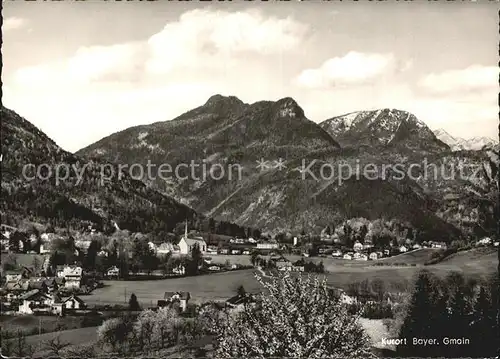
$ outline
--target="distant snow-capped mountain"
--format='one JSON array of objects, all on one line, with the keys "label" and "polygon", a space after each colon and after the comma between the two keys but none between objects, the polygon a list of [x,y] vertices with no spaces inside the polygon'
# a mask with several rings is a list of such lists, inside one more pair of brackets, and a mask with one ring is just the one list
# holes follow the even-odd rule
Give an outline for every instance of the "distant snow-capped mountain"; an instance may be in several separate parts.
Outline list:
[{"label": "distant snow-capped mountain", "polygon": [[468,150],[480,150],[486,147],[491,147],[495,146],[499,143],[492,138],[484,137],[475,137],[468,139],[457,137],[451,135],[443,129],[434,130],[434,134],[443,142],[449,145],[453,151]]},{"label": "distant snow-capped mountain", "polygon": [[357,147],[364,146],[400,149],[404,147],[415,150],[432,151],[439,151],[448,149],[447,145],[438,139],[425,123],[409,112],[388,108],[371,111],[360,111],[334,117],[320,123],[319,125],[326,131],[343,147]]}]

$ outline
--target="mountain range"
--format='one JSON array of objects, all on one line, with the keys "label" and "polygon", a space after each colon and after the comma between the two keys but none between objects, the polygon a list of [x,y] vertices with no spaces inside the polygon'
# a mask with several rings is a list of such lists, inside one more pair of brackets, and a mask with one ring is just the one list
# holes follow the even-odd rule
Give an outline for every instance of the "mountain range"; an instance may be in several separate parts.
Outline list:
[{"label": "mountain range", "polygon": [[[301,107],[291,98],[246,104],[235,97],[214,95],[204,104],[172,120],[134,127],[111,135],[77,152],[79,156],[116,161],[124,164],[169,163],[172,167],[191,161],[212,166],[226,166],[237,162],[241,168],[241,178],[230,180],[227,176],[221,179],[144,179],[148,184],[205,214],[247,226],[258,227],[271,233],[284,232],[316,231],[331,224],[337,224],[348,218],[362,217],[371,221],[379,219],[398,221],[408,226],[420,229],[429,236],[447,239],[456,238],[461,230],[489,232],[491,218],[487,215],[480,221],[462,221],[477,212],[490,212],[495,210],[481,201],[491,193],[497,175],[495,163],[491,162],[491,154],[475,151],[456,154],[423,123],[410,113],[392,109],[358,112],[332,118],[318,124],[308,120]],[[465,178],[452,179],[427,177],[399,180],[385,180],[381,172],[376,179],[361,177],[354,180],[355,173],[348,179],[339,181],[339,173],[318,178],[320,172],[346,164],[363,166],[370,164],[381,167],[385,164],[400,164],[408,166],[426,160],[446,167],[473,163],[480,169]],[[264,170],[257,170],[255,162],[263,159],[275,164],[282,158],[286,161],[285,167],[269,166]],[[469,204],[466,210],[448,199],[452,198],[467,197]]]},{"label": "mountain range", "polygon": [[[105,232],[114,228],[115,222],[120,228],[140,232],[149,232],[159,228],[170,229],[187,218],[192,219],[197,216],[194,210],[170,197],[151,189],[141,181],[133,179],[125,172],[119,179],[117,166],[101,160],[89,161],[63,150],[52,140],[36,127],[13,111],[3,107],[0,111],[1,115],[2,177],[1,202],[2,223],[26,220],[50,224],[54,227],[67,227],[85,229],[90,226]],[[109,181],[102,181],[101,168],[109,172]],[[59,179],[55,176],[59,165]],[[111,176],[111,169],[117,175]]]},{"label": "mountain range", "polygon": [[[170,229],[185,218],[210,217],[247,227],[258,228],[270,234],[307,232],[318,233],[327,226],[338,226],[350,219],[362,218],[371,222],[381,220],[389,226],[397,225],[418,230],[422,238],[450,241],[471,233],[484,235],[496,230],[498,179],[498,149],[490,148],[478,151],[454,151],[422,122],[408,112],[392,109],[357,112],[328,119],[319,124],[310,121],[296,101],[291,98],[247,104],[233,96],[213,95],[206,103],[175,118],[147,125],[139,125],[110,135],[74,154],[63,151],[48,137],[27,121],[8,109],[2,108],[2,174],[10,172],[10,177],[2,176],[3,212],[13,216],[41,217],[56,220],[76,211],[82,221],[105,224],[115,219],[122,227],[138,231],[150,231],[162,227]],[[27,181],[20,176],[21,164],[44,163],[90,164],[85,186],[71,185],[77,174],[70,171],[71,175],[62,186],[49,181]],[[394,165],[406,167],[426,162],[447,169],[473,167],[464,177],[426,176],[424,167],[418,168],[412,177],[397,178]],[[102,186],[97,184],[97,168],[102,165],[117,166],[143,165],[153,170],[139,178],[129,173]],[[222,177],[195,175],[189,163],[208,168],[227,169]],[[168,164],[177,174],[167,178],[160,176],[160,164]],[[374,176],[361,175],[366,165],[378,168]],[[348,165],[352,171],[347,176],[337,170]],[[44,198],[43,205],[36,204],[39,197]],[[229,171],[235,164],[238,172]],[[141,225],[141,217],[149,218]]]},{"label": "mountain range", "polygon": [[468,150],[480,150],[484,148],[492,147],[498,144],[498,139],[496,142],[494,139],[487,137],[475,137],[468,139],[457,137],[451,135],[443,129],[439,129],[434,131],[434,133],[440,140],[448,145],[451,149],[455,151]]}]

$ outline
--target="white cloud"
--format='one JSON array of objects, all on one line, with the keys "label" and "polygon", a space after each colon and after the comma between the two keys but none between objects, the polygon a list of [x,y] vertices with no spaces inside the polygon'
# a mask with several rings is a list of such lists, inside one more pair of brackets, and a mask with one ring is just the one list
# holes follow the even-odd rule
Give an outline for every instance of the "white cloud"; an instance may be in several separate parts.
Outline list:
[{"label": "white cloud", "polygon": [[143,79],[148,76],[152,78],[160,74],[171,75],[179,74],[182,70],[199,71],[203,73],[216,69],[223,71],[236,68],[238,59],[244,61],[247,54],[268,55],[293,49],[301,42],[307,31],[306,26],[289,18],[264,17],[259,11],[237,12],[233,13],[221,11],[195,10],[184,13],[176,22],[168,23],[160,32],[141,42],[118,44],[110,46],[94,46],[81,48],[70,58],[47,64],[23,68],[17,71],[15,78],[20,85],[28,88],[45,86],[49,80],[52,85],[73,86],[102,81],[106,82],[115,81],[125,82]]},{"label": "white cloud", "polygon": [[418,85],[428,92],[435,94],[444,94],[482,90],[494,90],[498,88],[499,71],[498,67],[490,66],[473,65],[464,69],[454,70],[450,70],[439,73],[432,73],[425,76],[418,82]]},{"label": "white cloud", "polygon": [[192,67],[203,63],[204,67],[223,66],[231,66],[230,56],[248,52],[263,54],[271,54],[293,49],[300,43],[307,31],[306,26],[289,18],[281,19],[273,17],[266,18],[257,11],[239,12],[233,13],[221,11],[193,10],[182,15],[178,21],[166,25],[162,31],[152,36],[148,42],[151,49],[152,55],[147,65],[149,71],[155,73],[167,73],[178,67]]},{"label": "white cloud", "polygon": [[[199,106],[215,93],[235,94],[241,96],[249,92],[254,93],[248,85],[254,78],[242,84],[238,79],[242,70],[252,73],[267,56],[294,49],[301,42],[307,31],[307,27],[289,18],[264,17],[259,11],[239,12],[232,13],[221,11],[194,10],[184,13],[177,21],[169,23],[158,33],[143,41],[105,46],[82,47],[68,58],[19,69],[6,81],[10,91],[4,98],[4,103],[35,123],[65,149],[76,150],[112,132],[142,123],[170,120],[190,109]],[[266,83],[266,89],[272,92],[266,76],[255,78],[255,86],[261,87]],[[256,64],[248,64],[251,57],[259,59]]]},{"label": "white cloud", "polygon": [[296,79],[296,84],[309,88],[318,88],[347,85],[362,84],[375,79],[391,70],[394,67],[395,61],[393,54],[363,53],[351,51],[342,57],[332,58],[324,62],[319,68],[313,69],[305,69]]},{"label": "white cloud", "polygon": [[2,26],[2,31],[6,31],[13,30],[21,28],[26,25],[26,20],[21,18],[15,17],[9,17],[4,19]]},{"label": "white cloud", "polygon": [[14,78],[15,84],[27,90],[45,87],[49,84],[53,87],[67,88],[90,84],[95,81],[120,80],[131,80],[133,76],[139,75],[143,68],[144,58],[143,44],[137,43],[129,43],[125,44],[118,44],[110,46],[101,46],[83,47],[79,49],[72,57],[51,63],[26,67],[20,69],[14,73]]}]

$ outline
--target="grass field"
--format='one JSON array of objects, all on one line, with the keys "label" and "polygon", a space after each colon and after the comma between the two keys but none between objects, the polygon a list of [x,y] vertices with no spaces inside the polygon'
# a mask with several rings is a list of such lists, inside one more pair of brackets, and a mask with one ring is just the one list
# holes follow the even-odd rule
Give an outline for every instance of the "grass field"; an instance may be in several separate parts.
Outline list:
[{"label": "grass field", "polygon": [[31,345],[35,348],[35,356],[43,356],[48,354],[46,349],[44,348],[44,344],[49,340],[59,337],[59,340],[64,343],[71,343],[70,347],[84,344],[88,344],[93,343],[97,341],[97,327],[86,327],[88,328],[83,328],[68,330],[61,331],[52,333],[47,333],[39,335],[34,335],[26,337],[26,344]]},{"label": "grass field", "polygon": [[250,269],[198,276],[146,281],[105,281],[105,288],[96,289],[91,295],[83,297],[86,303],[91,304],[121,304],[128,303],[131,294],[134,293],[137,297],[139,302],[144,306],[155,306],[158,300],[163,298],[164,292],[169,291],[186,291],[190,292],[192,297],[191,302],[198,303],[213,300],[225,300],[234,295],[239,285],[243,285],[247,291],[255,291],[259,289],[259,285],[253,275],[254,271]]},{"label": "grass field", "polygon": [[[255,292],[261,289],[254,276],[254,270],[250,269],[199,276],[147,281],[105,281],[106,287],[95,290],[91,295],[83,297],[88,304],[122,304],[127,303],[132,293],[136,294],[140,303],[144,306],[156,305],[157,301],[162,298],[165,291],[190,291],[193,303],[199,303],[211,300],[225,300],[234,295],[238,286],[243,285],[248,292]],[[475,250],[460,253],[439,264],[428,266],[373,266],[373,261],[361,262],[347,261],[329,258],[314,258],[315,262],[322,259],[328,272],[326,276],[330,285],[346,289],[352,283],[375,278],[383,279],[389,290],[402,291],[409,288],[418,272],[424,268],[443,278],[452,271],[461,272],[469,276],[480,277],[496,271],[496,253],[486,252],[479,253]],[[230,256],[222,255],[218,257],[211,256],[215,263],[220,257],[229,259],[236,258],[243,260],[248,256]],[[424,260],[425,250],[422,255],[412,254],[405,254],[401,256],[413,257],[415,262]]]},{"label": "grass field", "polygon": [[414,250],[409,252],[390,257],[384,258],[377,261],[386,264],[401,263],[405,263],[408,265],[414,265],[412,264],[422,265],[430,259],[433,253],[439,252],[439,249],[429,248],[424,248],[422,249]]},{"label": "grass field", "polygon": [[441,263],[449,265],[470,266],[475,266],[484,262],[497,262],[498,256],[497,249],[490,247],[480,247],[465,251],[459,252],[451,255],[443,260]]},{"label": "grass field", "polygon": [[6,316],[2,315],[0,318],[0,325],[2,330],[15,331],[20,330],[26,333],[30,333],[41,329],[44,332],[53,332],[62,328],[67,329],[71,329],[80,328],[83,317],[68,317],[46,316]]}]

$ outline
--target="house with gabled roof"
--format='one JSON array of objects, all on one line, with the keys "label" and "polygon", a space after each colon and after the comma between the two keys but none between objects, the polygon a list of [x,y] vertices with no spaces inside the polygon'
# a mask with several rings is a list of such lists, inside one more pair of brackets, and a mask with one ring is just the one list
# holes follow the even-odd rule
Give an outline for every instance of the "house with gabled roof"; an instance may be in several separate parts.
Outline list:
[{"label": "house with gabled roof", "polygon": [[170,304],[177,302],[180,304],[181,311],[185,311],[187,307],[188,303],[188,302],[191,298],[191,296],[189,292],[182,291],[179,291],[175,292],[166,292],[164,293],[164,297],[163,299],[158,301],[158,307],[164,307]]},{"label": "house with gabled roof", "polygon": [[18,297],[23,302],[19,306],[18,313],[23,314],[45,313],[50,314],[52,309],[52,306],[58,298],[56,296],[47,294],[42,292],[37,289],[33,289]]},{"label": "house with gabled roof", "polygon": [[61,300],[66,311],[70,310],[74,310],[85,309],[86,305],[84,301],[79,297],[75,295],[72,295],[69,297]]},{"label": "house with gabled roof", "polygon": [[57,266],[57,277],[65,279],[64,285],[66,289],[70,289],[74,288],[78,289],[81,285],[83,273],[82,267],[75,265],[67,265],[65,266]]},{"label": "house with gabled roof", "polygon": [[156,253],[159,255],[166,254],[174,252],[174,247],[172,243],[166,242],[162,242],[157,248]]},{"label": "house with gabled roof", "polygon": [[28,291],[29,289],[29,280],[24,278],[20,280],[7,282],[5,286],[6,291],[15,292],[19,292]]},{"label": "house with gabled roof", "polygon": [[19,281],[23,278],[22,275],[21,271],[17,270],[18,271],[12,271],[10,270],[5,272],[5,278],[6,282],[14,282]]},{"label": "house with gabled roof", "polygon": [[246,294],[239,294],[235,296],[228,299],[225,303],[226,308],[230,310],[235,312],[239,312],[245,309],[246,306],[256,304],[256,300],[252,294],[244,293]]},{"label": "house with gabled roof", "polygon": [[35,278],[37,279],[32,279],[28,281],[29,289],[37,289],[41,292],[46,293],[48,292],[48,287],[45,278]]}]

